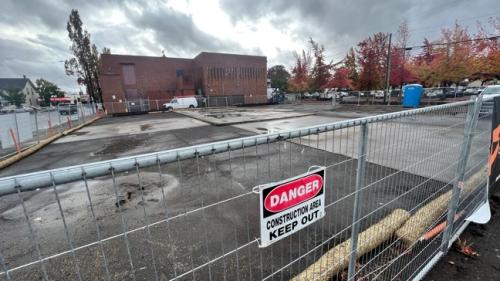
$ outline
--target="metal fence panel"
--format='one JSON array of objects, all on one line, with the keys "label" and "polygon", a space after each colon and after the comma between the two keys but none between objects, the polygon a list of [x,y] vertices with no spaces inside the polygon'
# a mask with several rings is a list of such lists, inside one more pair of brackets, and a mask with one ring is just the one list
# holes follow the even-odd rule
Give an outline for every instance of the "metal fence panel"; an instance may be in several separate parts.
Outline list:
[{"label": "metal fence panel", "polygon": [[[407,280],[416,277],[433,257],[442,252],[443,233],[430,237],[423,237],[426,232],[445,221],[464,139],[464,130],[468,123],[467,114],[473,111],[474,100],[381,115],[141,155],[0,179],[0,204],[2,208],[0,256],[3,277],[8,280],[57,279],[106,280],[286,280],[347,280]],[[252,191],[254,186],[283,180],[303,173],[313,166],[326,166],[325,217],[318,222],[265,248],[259,248],[258,196]],[[485,166],[488,152],[490,115],[478,115],[477,123],[471,129],[470,153],[464,171],[464,181],[468,184],[458,199],[457,214],[469,214],[486,198],[483,178],[470,185],[468,179],[475,179]],[[451,238],[464,223],[464,216],[459,216],[449,234]],[[404,224],[411,220],[418,222],[409,226]]]}]

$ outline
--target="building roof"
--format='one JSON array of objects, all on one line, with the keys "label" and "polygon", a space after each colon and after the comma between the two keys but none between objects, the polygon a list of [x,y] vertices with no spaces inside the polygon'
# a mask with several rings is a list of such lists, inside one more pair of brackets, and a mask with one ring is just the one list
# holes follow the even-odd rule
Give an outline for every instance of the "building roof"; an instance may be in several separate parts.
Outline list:
[{"label": "building roof", "polygon": [[31,84],[33,88],[36,88],[30,80],[31,79],[25,78],[0,78],[0,89],[4,90],[13,89],[17,89],[21,90],[25,87],[27,83]]},{"label": "building roof", "polygon": [[195,56],[195,58],[202,56],[230,56],[247,57],[251,57],[256,58],[267,59],[267,57],[266,56],[258,55],[237,54],[231,53],[210,52],[202,52]]}]

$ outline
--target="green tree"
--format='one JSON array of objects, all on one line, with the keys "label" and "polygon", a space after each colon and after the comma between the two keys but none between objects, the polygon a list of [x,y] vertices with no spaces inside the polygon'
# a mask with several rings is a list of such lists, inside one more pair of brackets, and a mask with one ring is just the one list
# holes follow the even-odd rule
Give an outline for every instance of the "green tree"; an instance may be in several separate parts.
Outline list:
[{"label": "green tree", "polygon": [[283,65],[277,65],[270,67],[267,74],[269,79],[271,80],[271,87],[280,89],[282,91],[286,91],[288,88],[288,81],[290,78],[290,74]]},{"label": "green tree", "polygon": [[72,10],[67,23],[67,27],[68,35],[72,43],[69,49],[73,52],[73,57],[65,61],[65,65],[66,75],[77,76],[77,82],[86,86],[87,92],[93,101],[98,102],[102,102],[102,94],[98,80],[98,72],[99,54],[95,45],[91,44],[90,35],[87,31],[83,29],[83,24],[79,15],[78,10]]},{"label": "green tree", "polygon": [[53,96],[59,97],[63,97],[64,93],[61,91],[57,85],[42,78],[36,80],[37,91],[38,91],[40,98],[44,100],[44,105],[46,105],[50,104],[50,98]]},{"label": "green tree", "polygon": [[24,93],[18,89],[6,89],[8,90],[0,91],[0,96],[4,98],[5,100],[11,104],[16,105],[14,106],[19,107],[25,102],[25,98],[26,98]]}]

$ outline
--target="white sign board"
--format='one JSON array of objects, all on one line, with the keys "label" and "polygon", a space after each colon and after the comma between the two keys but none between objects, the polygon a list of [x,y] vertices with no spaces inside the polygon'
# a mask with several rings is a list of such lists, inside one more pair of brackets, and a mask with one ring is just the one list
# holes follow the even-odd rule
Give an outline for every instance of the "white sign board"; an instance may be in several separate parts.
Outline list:
[{"label": "white sign board", "polygon": [[18,142],[21,142],[33,139],[33,135],[32,130],[30,113],[26,112],[21,113],[0,115],[0,140],[2,149],[14,147],[14,143],[10,131],[11,128],[17,140],[18,136],[19,138]]},{"label": "white sign board", "polygon": [[290,235],[308,226],[322,218],[325,214],[324,208],[325,204],[325,168],[320,168],[302,175],[276,183],[269,184],[260,188],[259,196],[260,208],[260,218],[261,240],[260,247],[265,247]]}]

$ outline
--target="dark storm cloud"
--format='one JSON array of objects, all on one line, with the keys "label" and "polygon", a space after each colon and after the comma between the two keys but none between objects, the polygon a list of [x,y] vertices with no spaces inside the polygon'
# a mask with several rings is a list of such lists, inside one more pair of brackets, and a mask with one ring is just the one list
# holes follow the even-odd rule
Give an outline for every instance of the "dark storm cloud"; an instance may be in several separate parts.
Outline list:
[{"label": "dark storm cloud", "polygon": [[493,12],[491,8],[496,7],[496,12],[500,12],[494,0],[467,1],[457,0],[430,1],[424,0],[386,0],[382,1],[364,0],[357,1],[335,0],[322,1],[316,0],[303,1],[299,0],[275,0],[271,1],[263,0],[242,1],[234,0],[221,0],[221,6],[229,15],[234,23],[241,21],[255,21],[261,18],[269,19],[275,26],[291,34],[294,39],[305,42],[309,36],[325,45],[330,54],[337,57],[342,56],[351,46],[355,46],[359,41],[376,32],[396,32],[399,25],[404,19],[408,22],[412,37],[410,43],[419,43],[425,37],[433,38],[437,37],[442,27],[450,27],[457,19],[460,24],[468,25],[473,24],[477,20],[487,21],[485,14]]},{"label": "dark storm cloud", "polygon": [[238,43],[231,41],[221,40],[200,30],[195,24],[191,16],[179,12],[169,7],[162,7],[158,8],[147,8],[141,13],[136,13],[128,10],[127,15],[133,25],[138,28],[150,30],[154,33],[156,41],[164,47],[169,54],[174,54],[186,56],[192,56],[202,51],[237,52],[241,52],[245,50]]},{"label": "dark storm cloud", "polygon": [[[220,39],[199,29],[190,16],[167,7],[163,1],[141,0],[45,0],[2,0],[0,11],[0,35],[0,77],[19,76],[26,74],[34,78],[43,77],[59,83],[64,89],[78,89],[73,77],[66,77],[61,61],[70,57],[68,49],[70,44],[66,31],[66,23],[71,9],[78,9],[86,29],[91,33],[93,42],[100,48],[109,47],[114,52],[144,55],[160,55],[164,49],[167,56],[191,57],[202,51],[212,51],[267,55],[257,47],[242,46],[238,41]],[[438,35],[440,27],[452,25],[457,18],[460,23],[473,26],[476,20],[487,20],[477,15],[500,13],[496,0],[463,1],[457,0],[428,1],[424,0],[391,0],[379,1],[361,0],[357,1],[335,0],[255,0],[249,1],[221,0],[220,6],[230,17],[233,23],[246,22],[251,29],[259,19],[267,19],[273,27],[279,29],[293,41],[305,45],[309,36],[326,46],[328,58],[337,59],[344,55],[347,49],[374,32],[395,32],[402,19],[407,19],[412,35],[410,42],[419,44],[424,35],[433,39]],[[276,42],[277,55],[267,58],[270,64],[283,63],[289,66],[294,61],[290,47]],[[126,22],[117,26],[107,21],[114,10],[120,10],[126,17]]]},{"label": "dark storm cloud", "polygon": [[[103,1],[95,0],[79,1],[75,0],[65,1],[50,0],[46,1],[25,1],[11,0],[2,2],[2,7],[0,13],[0,24],[9,28],[11,32],[32,33],[33,37],[26,38],[11,36],[14,38],[2,38],[0,32],[0,77],[19,77],[24,74],[28,75],[33,80],[42,77],[58,83],[63,88],[73,90],[78,88],[73,77],[66,76],[61,60],[65,60],[71,56],[69,49],[70,42],[67,38],[66,24],[71,9],[78,9],[85,27],[91,34],[92,40],[99,48],[108,47],[114,52],[120,50],[128,54],[151,55],[160,55],[162,50],[166,50],[166,55],[191,57],[202,51],[216,51],[227,52],[254,53],[263,54],[259,49],[246,49],[236,42],[225,40],[221,40],[200,30],[194,23],[191,17],[167,7],[160,1],[123,1],[113,0]],[[114,9],[120,10],[128,16],[126,24],[116,26],[107,26],[101,22]],[[153,40],[147,40],[140,36],[147,30],[153,35]],[[134,8],[138,7],[143,11],[137,12]]]}]

